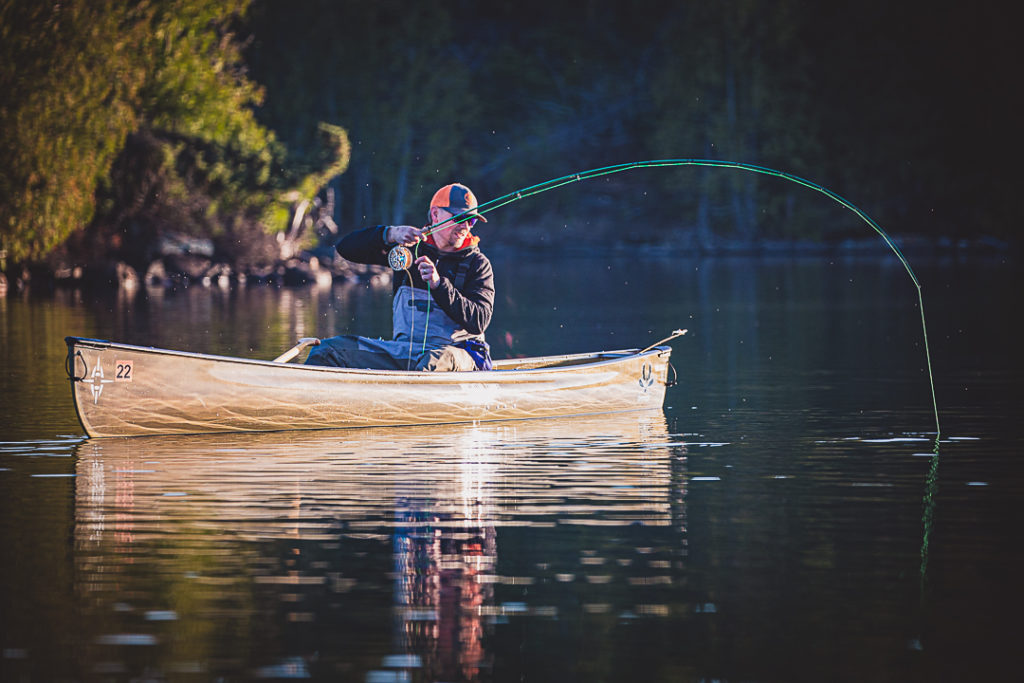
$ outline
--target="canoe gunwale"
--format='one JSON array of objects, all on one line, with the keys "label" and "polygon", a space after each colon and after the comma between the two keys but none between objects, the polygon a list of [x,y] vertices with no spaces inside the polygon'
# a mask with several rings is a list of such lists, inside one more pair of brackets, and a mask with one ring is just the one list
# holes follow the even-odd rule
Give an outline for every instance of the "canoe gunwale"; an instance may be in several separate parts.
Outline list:
[{"label": "canoe gunwale", "polygon": [[[360,369],[309,365],[182,351],[126,344],[104,340],[67,336],[65,340],[71,358],[76,345],[100,350],[115,349],[165,356],[174,356],[188,359],[247,364],[278,368],[285,367],[292,369],[317,372],[329,372],[356,377],[366,375],[376,378],[387,377],[418,380],[422,383],[430,383],[431,378],[441,378],[444,384],[449,382],[453,373],[428,373],[419,371]],[[640,353],[640,348],[495,360],[493,370],[480,370],[458,374],[460,378],[475,378],[492,379],[513,373],[518,376],[530,372],[571,372],[608,363],[615,363],[629,358],[656,355],[672,350],[668,345],[653,348]],[[69,370],[68,375],[74,381],[82,380]],[[527,364],[531,367],[517,367]],[[595,360],[587,362],[591,358]]]}]

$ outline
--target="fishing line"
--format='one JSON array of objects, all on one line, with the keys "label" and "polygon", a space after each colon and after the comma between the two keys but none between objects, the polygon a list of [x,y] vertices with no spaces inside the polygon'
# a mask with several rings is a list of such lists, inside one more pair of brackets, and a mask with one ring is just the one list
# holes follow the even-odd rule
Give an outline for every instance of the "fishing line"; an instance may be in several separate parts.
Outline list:
[{"label": "fishing line", "polygon": [[431,307],[431,287],[429,282],[426,283],[427,289],[426,310],[424,334],[421,349],[421,354],[425,353],[426,349],[429,326],[429,319]]},{"label": "fishing line", "polygon": [[[936,428],[936,445],[939,440],[941,432],[923,301],[922,287],[905,256],[886,232],[871,218],[855,205],[834,192],[816,183],[798,176],[771,168],[734,161],[702,159],[659,159],[633,162],[592,169],[563,176],[517,190],[484,203],[471,211],[476,214],[486,214],[514,202],[573,183],[640,168],[692,166],[736,169],[781,178],[823,194],[856,214],[880,236],[900,261],[916,287],[923,339]],[[470,217],[467,211],[424,228],[424,236],[442,229],[445,225]]]},{"label": "fishing line", "polygon": [[[415,316],[414,313],[410,315],[409,350],[406,371],[411,370],[411,363],[413,352],[413,346],[415,323]],[[415,288],[412,283],[412,277],[407,267],[405,271],[409,283],[412,309],[415,311]]]},{"label": "fishing line", "polygon": [[[410,306],[416,311],[415,289],[410,269],[418,254],[419,242],[414,247],[415,253],[402,245],[397,245],[389,251],[388,260],[389,265],[394,271],[404,271],[410,290]],[[425,324],[421,349],[421,354],[426,351],[429,327],[429,319],[431,307],[431,288],[430,283],[426,282],[427,291]],[[415,314],[410,316],[410,336],[409,352],[407,360],[407,370],[411,369],[415,324]]]}]

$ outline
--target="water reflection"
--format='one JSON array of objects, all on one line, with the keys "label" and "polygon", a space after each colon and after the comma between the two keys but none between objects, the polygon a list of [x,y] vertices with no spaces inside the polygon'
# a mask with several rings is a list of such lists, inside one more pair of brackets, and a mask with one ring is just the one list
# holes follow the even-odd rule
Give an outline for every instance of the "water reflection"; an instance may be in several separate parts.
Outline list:
[{"label": "water reflection", "polygon": [[354,675],[356,679],[475,680],[487,677],[496,655],[487,645],[496,625],[519,619],[559,620],[589,614],[667,616],[671,606],[650,600],[650,587],[671,585],[671,565],[685,554],[685,448],[668,431],[662,413],[579,419],[385,430],[87,441],[78,446],[75,522],[76,583],[95,629],[89,649],[93,671],[136,671],[141,646],[148,672],[242,673],[256,677]]},{"label": "water reflection", "polygon": [[73,291],[0,297],[0,433],[0,580],[0,680],[310,677],[340,680],[474,676],[507,680],[918,680],[1008,678],[1024,607],[1015,568],[1024,563],[1015,511],[1024,492],[1019,455],[1021,360],[1016,324],[995,293],[1017,291],[1017,263],[918,268],[926,293],[944,431],[942,465],[930,450],[933,420],[912,289],[899,265],[827,260],[636,258],[636,253],[576,257],[557,250],[495,265],[506,276],[490,332],[499,357],[634,346],[682,325],[692,330],[672,354],[681,382],[666,397],[670,430],[692,433],[689,454],[657,423],[646,432],[603,423],[518,425],[367,432],[80,442],[64,369],[66,334],[257,358],[273,358],[305,332],[387,334],[391,326],[388,288],[190,290],[120,297]]},{"label": "water reflection", "polygon": [[920,573],[920,586],[922,603],[926,597],[930,539],[934,521],[936,498],[938,486],[938,468],[940,460],[940,444],[937,438],[932,455],[930,465],[926,480],[922,503],[922,540],[920,554],[921,558]]}]

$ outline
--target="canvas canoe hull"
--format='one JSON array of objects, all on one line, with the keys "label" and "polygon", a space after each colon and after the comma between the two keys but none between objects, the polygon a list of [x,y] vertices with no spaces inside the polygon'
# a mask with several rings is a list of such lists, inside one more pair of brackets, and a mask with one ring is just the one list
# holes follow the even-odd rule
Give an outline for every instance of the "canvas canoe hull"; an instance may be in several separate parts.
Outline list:
[{"label": "canvas canoe hull", "polygon": [[671,348],[662,345],[641,353],[633,350],[497,361],[493,371],[453,373],[406,372],[328,368],[173,351],[68,336],[67,366],[76,411],[85,432],[91,437],[419,425],[540,418],[661,409],[664,399]]}]

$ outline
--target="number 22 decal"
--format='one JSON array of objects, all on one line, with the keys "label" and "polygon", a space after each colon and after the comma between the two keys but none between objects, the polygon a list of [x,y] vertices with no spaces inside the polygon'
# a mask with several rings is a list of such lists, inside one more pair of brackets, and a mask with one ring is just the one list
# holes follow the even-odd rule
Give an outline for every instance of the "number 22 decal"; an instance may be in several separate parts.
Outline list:
[{"label": "number 22 decal", "polygon": [[116,371],[115,376],[115,381],[126,382],[131,382],[133,378],[133,361],[127,360],[119,360],[115,362]]}]

